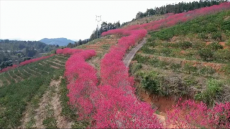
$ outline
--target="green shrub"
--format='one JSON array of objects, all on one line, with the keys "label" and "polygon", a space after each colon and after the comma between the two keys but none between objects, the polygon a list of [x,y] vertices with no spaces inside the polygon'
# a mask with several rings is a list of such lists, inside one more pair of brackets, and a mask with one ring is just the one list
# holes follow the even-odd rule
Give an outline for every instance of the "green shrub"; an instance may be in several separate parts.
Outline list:
[{"label": "green shrub", "polygon": [[212,33],[210,32],[214,32],[218,31],[217,26],[216,28],[215,24],[209,23],[208,26],[207,24],[205,29],[206,31]]},{"label": "green shrub", "polygon": [[202,33],[204,32],[198,34],[199,39],[200,38],[204,40],[204,39],[208,39],[208,35],[207,37],[206,33]]},{"label": "green shrub", "polygon": [[171,54],[172,50],[168,48],[163,48],[161,51],[161,53],[165,56],[169,56]]},{"label": "green shrub", "polygon": [[214,59],[221,62],[229,62],[230,60],[230,51],[226,49],[221,49],[223,50],[219,50],[214,53]]},{"label": "green shrub", "polygon": [[205,67],[203,68],[202,68],[199,70],[200,74],[204,75],[207,74],[214,74],[216,72],[215,69],[214,69],[210,67]]},{"label": "green shrub", "polygon": [[213,57],[214,55],[211,49],[208,49],[207,48],[199,50],[199,55],[204,61],[208,61],[213,60]]},{"label": "green shrub", "polygon": [[43,120],[43,126],[44,124],[46,128],[57,128],[56,124],[57,126],[57,123],[54,117],[47,117],[47,118]]},{"label": "green shrub", "polygon": [[134,58],[134,60],[136,60],[140,63],[145,63],[148,59],[148,57],[145,57],[139,54],[136,54]]},{"label": "green shrub", "polygon": [[180,47],[183,49],[187,49],[191,47],[192,47],[192,43],[185,41],[187,42],[184,42],[180,43]]},{"label": "green shrub", "polygon": [[212,39],[220,41],[222,40],[222,36],[220,31],[216,32],[213,32],[211,36],[212,38]]},{"label": "green shrub", "polygon": [[230,28],[230,19],[227,20],[222,22],[221,27],[221,29],[226,31],[227,29],[229,32]]},{"label": "green shrub", "polygon": [[154,78],[157,76],[157,73],[156,73],[152,71],[153,72],[148,73],[143,76],[142,75],[141,83],[142,87],[148,92],[151,94],[153,94],[151,93],[157,94],[159,93],[159,89],[157,79]]},{"label": "green shrub", "polygon": [[151,41],[146,41],[148,42],[144,45],[146,46],[153,47],[157,46],[157,43],[152,41],[155,41],[153,40]]},{"label": "green shrub", "polygon": [[172,63],[170,66],[171,69],[173,69],[173,71],[180,71],[178,70],[182,67],[181,66],[180,64],[176,64]]},{"label": "green shrub", "polygon": [[230,73],[230,64],[228,64],[220,70],[224,71],[222,72],[225,72],[226,75],[229,75]]},{"label": "green shrub", "polygon": [[142,53],[150,54],[154,54],[155,50],[153,49],[149,49],[148,46],[143,46],[141,50],[144,52]]},{"label": "green shrub", "polygon": [[159,61],[158,63],[158,67],[165,69],[168,68],[166,66],[170,64],[164,61]]},{"label": "green shrub", "polygon": [[202,48],[202,49],[207,45],[205,43],[201,42],[195,42],[195,44],[194,42],[192,46],[193,48],[198,50]]},{"label": "green shrub", "polygon": [[142,64],[138,63],[134,64],[133,63],[131,70],[132,75],[133,74],[137,71],[142,68]]},{"label": "green shrub", "polygon": [[190,64],[186,63],[183,69],[186,73],[190,74],[190,73],[198,71],[196,70],[198,69]]},{"label": "green shrub", "polygon": [[159,61],[157,58],[153,58],[149,60],[150,65],[154,66],[158,66],[157,65]]},{"label": "green shrub", "polygon": [[184,83],[188,86],[193,86],[197,84],[199,82],[196,81],[194,76],[188,76],[184,78],[183,79]]},{"label": "green shrub", "polygon": [[226,43],[227,46],[230,46],[230,38]]},{"label": "green shrub", "polygon": [[223,46],[218,43],[219,42],[215,42],[210,44],[209,43],[208,48],[210,48],[210,49],[215,51],[219,49],[223,49]]},{"label": "green shrub", "polygon": [[209,105],[213,105],[214,103],[214,101],[221,92],[222,90],[222,83],[214,79],[209,79],[211,80],[208,80],[206,89],[202,92],[195,95],[195,99],[198,100],[202,101]]}]

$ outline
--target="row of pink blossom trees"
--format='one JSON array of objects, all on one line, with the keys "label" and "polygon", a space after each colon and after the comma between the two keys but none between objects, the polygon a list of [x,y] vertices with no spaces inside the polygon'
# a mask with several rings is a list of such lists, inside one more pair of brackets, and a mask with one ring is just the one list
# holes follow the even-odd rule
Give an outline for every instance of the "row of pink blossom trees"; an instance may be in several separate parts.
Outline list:
[{"label": "row of pink blossom trees", "polygon": [[91,119],[93,114],[94,116],[95,108],[92,96],[97,89],[98,81],[97,75],[97,71],[90,65],[86,62],[86,60],[96,55],[96,52],[93,50],[86,50],[74,49],[66,48],[64,49],[59,49],[55,52],[58,54],[70,55],[70,58],[66,61],[65,68],[65,76],[67,79],[68,83],[67,88],[69,91],[68,95],[69,99],[69,104],[78,109],[79,119]]},{"label": "row of pink blossom trees", "polygon": [[134,82],[133,78],[129,76],[128,69],[124,64],[122,60],[127,50],[137,42],[145,37],[148,32],[144,29],[134,30],[118,29],[116,30],[112,30],[104,33],[101,35],[114,34],[119,34],[125,36],[121,38],[116,46],[111,47],[108,53],[104,57],[101,61],[101,67],[100,71],[101,79],[101,84],[99,87],[100,95],[99,102],[97,106],[97,112],[94,117],[96,121],[95,127],[100,128],[133,128],[159,128],[163,127],[154,114],[154,111],[149,104],[142,102],[136,98],[135,93],[135,89],[133,86]]},{"label": "row of pink blossom trees", "polygon": [[[159,20],[143,24],[139,25],[132,25],[127,27],[126,29],[129,30],[144,29],[148,30],[149,31],[154,31],[160,29],[164,27],[170,27],[177,24],[178,23],[186,22],[187,21],[195,18],[199,16],[208,15],[206,14],[211,14],[225,10],[230,9],[230,2],[224,2],[219,5],[209,6],[211,7],[206,7],[194,10],[189,11],[187,12],[176,14],[171,14],[166,17],[166,18]],[[112,32],[108,32],[106,33],[110,33]]]},{"label": "row of pink blossom trees", "polygon": [[102,79],[100,86],[97,77],[97,72],[92,66],[85,62],[85,60],[95,55],[95,51],[89,50],[65,49],[61,49],[57,50],[57,54],[68,54],[72,56],[67,60],[65,68],[66,68],[65,75],[68,81],[67,87],[69,91],[68,95],[70,104],[78,109],[79,119],[88,119],[92,121],[92,127],[101,128],[158,128],[162,126],[155,116],[153,115],[154,111],[149,104],[141,102],[135,97],[133,85],[133,79],[129,77],[128,72],[122,69],[127,69],[123,63],[122,58],[129,47],[135,44],[135,42],[141,39],[146,35],[147,31],[145,30],[136,30],[129,34],[132,34],[125,38],[121,39],[116,47],[111,48],[109,53],[105,55],[105,58],[101,61],[109,63],[107,64],[102,63],[101,72]]},{"label": "row of pink blossom trees", "polygon": [[[67,78],[69,92],[68,96],[70,100],[70,104],[77,108],[79,112],[79,119],[92,119],[92,127],[103,128],[162,128],[163,126],[154,114],[154,111],[149,104],[144,103],[137,99],[135,95],[134,80],[128,73],[128,69],[124,64],[122,60],[127,50],[137,42],[147,35],[147,31],[160,29],[162,27],[170,27],[180,22],[184,22],[199,15],[204,15],[210,13],[210,11],[214,12],[229,8],[229,3],[225,3],[220,5],[211,7],[204,8],[202,9],[179,14],[171,15],[164,19],[141,25],[136,25],[121,29],[111,30],[102,34],[103,36],[111,34],[118,34],[123,36],[118,42],[116,46],[111,47],[109,51],[100,62],[100,77],[101,75],[100,85],[97,76],[97,71],[92,66],[85,62],[85,60],[95,55],[95,51],[90,50],[62,49],[57,50],[57,54],[68,54],[72,56],[67,60],[66,65],[65,77]],[[177,127],[196,127],[200,126],[205,127],[210,127],[211,123],[210,121],[217,121],[219,122],[222,117],[216,117],[218,114],[223,112],[220,108],[224,108],[224,112],[228,110],[229,104],[221,104],[209,110],[210,112],[213,111],[213,117],[210,117],[209,123],[201,122],[195,122],[189,119],[200,120],[201,116],[196,113],[200,111],[205,114],[207,114],[206,105],[197,103],[192,103],[194,107],[194,111],[185,106],[178,106],[172,111],[168,113],[168,123],[176,126],[178,122],[183,125]],[[183,117],[180,117],[180,113],[193,113],[187,116],[182,114]],[[185,123],[178,120],[187,120]],[[189,107],[191,107],[191,101],[189,101]],[[181,104],[186,106],[186,102]],[[222,127],[228,127],[227,123],[226,126],[219,126]],[[228,114],[223,117],[227,117],[230,115]],[[204,11],[204,13],[200,13],[200,11]],[[197,118],[193,115],[198,115]],[[187,126],[189,125],[195,125],[193,126]],[[182,112],[187,111],[189,112]]]},{"label": "row of pink blossom trees", "polygon": [[230,128],[230,102],[216,104],[213,108],[208,108],[207,105],[202,102],[196,102],[193,100],[185,100],[187,101],[181,102],[179,101],[177,105],[174,106],[173,110],[167,112],[167,125],[171,125],[175,128],[195,128],[199,127],[208,128]]},{"label": "row of pink blossom trees", "polygon": [[35,62],[45,59],[49,58],[55,55],[56,54],[52,54],[48,56],[45,56],[41,57],[28,60],[22,62],[18,65],[9,66],[1,70],[0,73],[5,72],[9,70],[17,68],[17,67],[29,64]]},{"label": "row of pink blossom trees", "polygon": [[[133,87],[133,80],[128,74],[128,69],[124,65],[122,61],[124,55],[130,46],[134,45],[136,41],[143,38],[146,35],[147,31],[151,31],[159,29],[163,27],[169,27],[181,22],[185,22],[196,17],[213,13],[228,9],[230,9],[230,3],[226,2],[219,5],[208,7],[203,8],[192,11],[187,12],[168,16],[167,18],[152,22],[140,25],[133,25],[128,27],[124,29],[119,29],[107,31],[102,34],[103,36],[111,34],[119,34],[125,36],[120,39],[117,46],[111,48],[110,50],[101,61],[101,83],[100,87],[102,91],[110,91],[107,93],[105,92],[106,97],[101,98],[108,106],[101,107],[104,109],[102,114],[94,119],[101,123],[96,127],[161,127],[161,125],[152,114],[151,109],[146,105],[136,100],[134,93],[135,89]],[[167,124],[182,128],[187,127],[225,128],[230,128],[230,107],[229,103],[218,104],[214,107],[209,109],[205,104],[201,103],[196,103],[192,100],[188,100],[178,105],[170,112],[168,112],[168,119]],[[137,106],[139,110],[135,112],[130,113],[128,108],[134,108]],[[115,114],[121,114],[126,113],[126,114],[119,117],[113,116]],[[151,124],[145,122],[149,120],[152,120]],[[139,123],[138,120],[142,120],[142,123]],[[115,108],[119,104],[119,109]],[[129,100],[133,100],[131,104]],[[150,114],[152,115],[146,115],[145,113]],[[106,122],[101,125],[99,125],[103,122]],[[147,107],[145,109],[141,107]],[[103,116],[103,119],[99,116]],[[116,92],[116,95],[113,94]],[[131,117],[127,117],[130,115]],[[127,123],[128,125],[124,124]]]}]

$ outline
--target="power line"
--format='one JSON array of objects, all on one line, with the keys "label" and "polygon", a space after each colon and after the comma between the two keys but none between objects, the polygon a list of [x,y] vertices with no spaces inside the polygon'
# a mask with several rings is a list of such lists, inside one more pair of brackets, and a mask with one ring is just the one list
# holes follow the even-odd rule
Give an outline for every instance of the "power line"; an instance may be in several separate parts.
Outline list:
[{"label": "power line", "polygon": [[101,15],[97,16],[96,14],[97,27],[97,38],[99,38],[98,31],[98,25],[101,21]]}]

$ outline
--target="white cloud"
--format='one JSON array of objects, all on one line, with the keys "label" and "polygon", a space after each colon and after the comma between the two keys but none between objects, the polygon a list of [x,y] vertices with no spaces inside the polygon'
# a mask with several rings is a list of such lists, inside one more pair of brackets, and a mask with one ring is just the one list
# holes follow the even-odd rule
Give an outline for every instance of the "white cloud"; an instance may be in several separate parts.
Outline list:
[{"label": "white cloud", "polygon": [[[45,1],[45,0],[38,1],[38,0],[33,1],[25,0],[14,1],[8,0],[0,0],[0,39],[11,39],[34,40],[39,40],[43,38],[50,38],[65,37],[71,39],[83,39],[88,38],[97,25],[96,20],[96,15],[102,15],[102,21],[113,22],[118,22],[116,21],[124,22],[132,20],[135,16],[137,12],[141,11],[143,12],[147,10],[147,8],[152,8],[171,3],[177,3],[182,0],[151,0],[153,1],[147,0],[134,1],[130,0],[124,1],[119,0],[115,1],[111,1],[85,0],[60,0],[62,1],[49,0]],[[189,1],[194,1],[192,0],[186,0]]]}]

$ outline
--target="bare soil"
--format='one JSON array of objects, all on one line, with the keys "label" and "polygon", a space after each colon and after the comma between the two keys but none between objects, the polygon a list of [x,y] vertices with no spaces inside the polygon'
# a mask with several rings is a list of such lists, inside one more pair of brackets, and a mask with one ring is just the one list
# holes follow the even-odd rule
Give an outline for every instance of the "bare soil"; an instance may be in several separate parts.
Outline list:
[{"label": "bare soil", "polygon": [[[51,81],[48,89],[43,96],[40,101],[39,106],[37,109],[31,109],[30,103],[27,107],[27,109],[24,114],[22,120],[22,124],[21,128],[25,128],[27,123],[30,121],[31,121],[32,117],[34,118],[35,122],[32,127],[35,128],[47,128],[43,125],[43,121],[47,118],[48,110],[51,109],[54,111],[53,117],[55,118],[57,124],[57,128],[71,128],[71,126],[73,123],[63,116],[61,115],[62,109],[61,103],[60,101],[59,88],[61,81],[62,77],[61,77],[57,80],[53,80]],[[31,116],[31,110],[35,110],[35,116]]]}]

